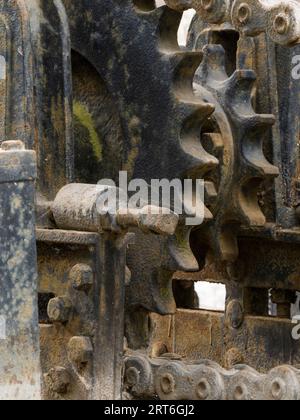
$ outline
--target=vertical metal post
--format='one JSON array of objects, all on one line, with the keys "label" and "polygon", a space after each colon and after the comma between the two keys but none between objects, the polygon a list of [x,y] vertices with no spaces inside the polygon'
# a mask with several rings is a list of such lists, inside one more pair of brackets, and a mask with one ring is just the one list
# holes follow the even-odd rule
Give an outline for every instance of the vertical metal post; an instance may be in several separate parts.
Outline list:
[{"label": "vertical metal post", "polygon": [[36,160],[34,151],[26,151],[23,143],[19,141],[3,142],[0,151],[0,292],[0,399],[19,400],[40,399],[40,377],[39,334],[37,296],[37,273],[36,250],[34,215],[35,211],[34,200],[36,172]]},{"label": "vertical metal post", "polygon": [[114,240],[110,234],[100,240],[98,252],[100,253],[98,276],[97,282],[99,288],[97,297],[98,301],[97,305],[99,309],[97,325],[98,323],[97,333],[95,339],[94,380],[94,387],[92,399],[99,400],[120,400],[122,389],[122,373],[124,341],[124,317],[125,293],[126,245],[122,246],[122,240]]},{"label": "vertical metal post", "polygon": [[10,45],[8,33],[5,22],[0,15],[0,139],[2,140],[6,138],[6,129],[7,105],[8,101],[7,82],[8,52]]}]

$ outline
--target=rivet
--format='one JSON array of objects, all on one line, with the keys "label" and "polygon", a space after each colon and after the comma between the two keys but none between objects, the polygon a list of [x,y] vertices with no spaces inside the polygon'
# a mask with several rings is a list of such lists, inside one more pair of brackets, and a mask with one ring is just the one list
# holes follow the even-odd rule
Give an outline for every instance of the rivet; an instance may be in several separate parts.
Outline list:
[{"label": "rivet", "polygon": [[70,274],[70,278],[72,282],[73,288],[79,291],[89,291],[93,285],[94,283],[94,273],[92,267],[86,264],[77,264],[71,269]]}]

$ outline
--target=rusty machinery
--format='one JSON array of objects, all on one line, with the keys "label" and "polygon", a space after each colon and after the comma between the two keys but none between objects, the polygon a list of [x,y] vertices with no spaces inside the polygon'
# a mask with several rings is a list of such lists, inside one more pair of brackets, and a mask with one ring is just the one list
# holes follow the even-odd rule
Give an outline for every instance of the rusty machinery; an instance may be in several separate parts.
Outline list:
[{"label": "rusty machinery", "polygon": [[[1,398],[90,399],[151,398],[178,399],[300,399],[299,343],[291,337],[291,307],[299,290],[299,185],[298,82],[292,78],[293,55],[297,54],[300,22],[298,1],[167,0],[166,6],[157,8],[153,0],[1,0],[0,5],[0,124],[2,147],[0,152],[2,240],[1,258],[2,282],[0,317],[6,320],[6,340],[0,340],[1,356],[0,370]],[[102,214],[95,204],[102,193],[96,183],[103,178],[116,180],[120,170],[127,171],[129,178],[142,178],[150,183],[152,178],[203,178],[205,182],[205,222],[191,231],[177,215],[150,217],[148,208],[129,216]],[[202,280],[226,284],[226,313],[199,311],[193,283]],[[187,49],[180,48],[176,39],[183,11],[192,7],[198,12],[190,27]],[[277,316],[269,316],[270,298],[277,306]],[[34,202],[36,209],[36,230],[34,223]]]}]

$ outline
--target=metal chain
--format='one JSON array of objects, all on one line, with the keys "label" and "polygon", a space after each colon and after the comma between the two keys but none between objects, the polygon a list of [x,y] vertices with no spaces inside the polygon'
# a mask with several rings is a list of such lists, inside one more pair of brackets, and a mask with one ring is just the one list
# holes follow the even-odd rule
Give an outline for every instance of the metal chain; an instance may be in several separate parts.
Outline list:
[{"label": "metal chain", "polygon": [[290,366],[280,366],[273,369],[268,374],[262,374],[248,366],[244,365],[235,366],[232,370],[225,370],[216,363],[206,360],[190,363],[160,358],[154,360],[140,353],[126,357],[125,363],[125,393],[137,399],[144,398],[167,400],[300,400],[300,370]]}]

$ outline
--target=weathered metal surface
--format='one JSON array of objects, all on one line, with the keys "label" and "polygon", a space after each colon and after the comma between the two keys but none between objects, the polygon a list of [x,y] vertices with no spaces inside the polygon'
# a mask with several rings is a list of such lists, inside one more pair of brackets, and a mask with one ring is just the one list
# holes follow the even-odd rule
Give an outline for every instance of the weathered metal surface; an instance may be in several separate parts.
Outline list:
[{"label": "weathered metal surface", "polygon": [[[44,399],[121,399],[121,383],[123,340],[123,325],[125,258],[124,250],[114,238],[105,237],[95,233],[38,230],[38,252],[41,337],[41,358],[44,377]],[[82,285],[86,280],[87,268],[89,273],[88,277],[89,287],[78,287],[78,281]],[[74,278],[76,271],[76,282]]]},{"label": "weathered metal surface", "polygon": [[[66,240],[68,233],[63,231],[59,242],[58,231],[42,232],[40,237],[43,241],[39,248],[40,296],[52,296],[47,300],[40,299],[41,304],[46,305],[47,318],[41,329],[42,364],[45,375],[45,398],[56,399],[121,399],[122,361],[124,314],[125,260],[126,232],[120,232],[119,236],[111,234],[96,235],[101,229],[100,222],[91,234],[70,232],[71,242]],[[65,205],[62,194],[58,194],[55,206],[54,217],[59,224],[60,216],[59,209]],[[87,226],[89,212],[81,213],[82,228]],[[84,195],[75,194],[75,200],[84,199]],[[53,349],[49,358],[49,345]],[[73,202],[69,202],[69,207],[71,212]],[[86,200],[86,207],[91,203]],[[93,231],[90,224],[88,231]],[[75,202],[72,209],[75,211]]]},{"label": "weathered metal surface", "polygon": [[53,199],[57,191],[73,178],[73,142],[71,104],[71,71],[70,50],[68,26],[64,9],[60,0],[51,1],[23,0],[1,1],[0,12],[2,21],[1,42],[1,87],[2,91],[1,118],[1,124],[2,130],[1,141],[13,138],[18,138],[25,142],[26,148],[35,149],[37,153],[38,171],[38,191],[47,199]]},{"label": "weathered metal surface", "polygon": [[[110,213],[110,209],[100,208],[101,196],[108,187],[82,184],[70,184],[61,190],[51,206],[54,221],[58,228],[68,229],[71,231],[47,230],[39,231],[39,272],[40,314],[45,316],[41,330],[42,365],[45,376],[45,398],[70,399],[121,399],[122,363],[123,359],[125,290],[126,248],[129,241],[126,229],[131,226],[137,226],[146,231],[164,235],[173,235],[179,220],[176,214],[150,214],[149,210],[125,214],[121,207],[118,214]],[[80,226],[86,233],[78,231]]]},{"label": "weathered metal surface", "polygon": [[[174,235],[179,222],[179,216],[167,209],[163,209],[153,206],[146,206],[139,209],[128,208],[128,204],[121,199],[122,192],[116,188],[98,185],[84,184],[69,184],[62,189],[58,194],[51,208],[56,225],[61,229],[80,230],[93,232],[110,230],[118,232],[131,227],[136,227],[146,233],[154,233],[169,236]],[[100,206],[101,203],[105,203],[109,192],[115,198],[118,203],[113,203],[114,208],[108,208],[103,210]]]},{"label": "weathered metal surface", "polygon": [[41,399],[40,376],[39,339],[37,303],[37,277],[34,208],[34,200],[36,172],[36,157],[34,152],[25,150],[24,144],[20,141],[3,142],[0,151],[0,220],[1,228],[0,273],[0,317],[1,323],[0,346],[0,400]]},{"label": "weathered metal surface", "polygon": [[33,109],[33,85],[32,54],[30,40],[29,15],[23,0],[3,0],[0,5],[1,23],[1,112],[1,140],[19,139],[23,141],[29,149],[33,149],[33,132],[32,127],[34,126]]},{"label": "weathered metal surface", "polygon": [[[255,316],[247,314],[247,306],[244,315],[242,312],[241,322],[237,323],[236,318],[241,313],[237,311],[232,318],[232,304],[227,306],[227,314],[211,311],[178,309],[176,315],[164,317],[154,314],[150,316],[151,330],[147,352],[152,357],[158,357],[166,353],[176,354],[184,360],[189,361],[193,360],[206,359],[212,360],[224,367],[230,368],[237,363],[246,363],[260,372],[264,373],[280,364],[298,365],[299,359],[299,342],[292,339],[292,331],[294,327],[290,319],[279,318],[268,316]],[[256,306],[260,302],[256,297]]]},{"label": "weathered metal surface", "polygon": [[[153,0],[60,1],[28,0],[0,1],[0,140],[19,138],[37,152],[38,165],[37,202],[38,248],[42,366],[44,375],[44,397],[48,399],[78,399],[121,398],[121,377],[124,328],[129,348],[147,352],[154,360],[127,359],[134,365],[126,376],[126,386],[136,397],[236,399],[299,399],[299,372],[292,367],[275,367],[300,362],[297,342],[291,338],[291,307],[299,290],[299,117],[299,86],[294,71],[294,55],[299,55],[300,23],[299,2],[280,0],[167,0],[164,7],[156,8]],[[191,233],[182,220],[173,214],[152,217],[148,210],[114,215],[97,211],[98,190],[95,185],[102,177],[117,180],[119,170],[128,170],[128,178],[142,178],[149,183],[154,178],[205,178],[205,224]],[[227,289],[226,313],[192,311],[198,304],[192,284],[199,280],[224,283]],[[191,26],[187,52],[178,46],[177,34],[183,11],[191,7],[195,8],[197,15]],[[4,210],[8,208],[7,197],[14,185],[17,168],[6,168],[0,174],[3,190]],[[30,162],[25,163],[19,174],[30,179]],[[129,227],[137,234],[135,244],[125,233]],[[276,316],[269,317],[270,298],[276,306]],[[216,361],[195,365],[190,361],[206,358]],[[144,376],[136,383],[139,363]],[[32,258],[24,276],[35,266]],[[244,363],[257,370],[233,366]],[[185,356],[187,362],[173,361]],[[125,262],[126,246],[130,245]],[[176,307],[191,309],[176,311]]]},{"label": "weathered metal surface", "polygon": [[[75,80],[74,84],[75,146],[75,169],[77,180],[88,182],[96,182],[103,177],[116,179],[120,169],[127,170],[129,178],[142,178],[149,183],[153,179],[180,179],[186,175],[200,178],[218,164],[218,160],[204,150],[199,135],[203,123],[213,111],[213,106],[194,96],[192,86],[193,75],[201,60],[202,54],[197,52],[186,53],[179,48],[177,34],[183,11],[176,12],[167,7],[155,8],[153,2],[111,1],[105,2],[71,1],[65,0],[64,4],[69,21],[74,61]],[[132,277],[127,293],[129,306],[136,310],[137,305],[147,310],[163,313],[175,312],[175,303],[172,294],[172,274],[178,269],[197,271],[197,264],[189,247],[189,230],[181,227],[169,241],[146,238],[138,234],[136,249],[128,252]],[[89,172],[82,157],[82,150],[86,150],[92,164]],[[144,267],[147,260],[151,260],[151,267]],[[86,73],[86,80],[77,72]],[[161,254],[171,256],[171,258],[161,258]],[[206,218],[210,219],[211,215],[207,209]],[[144,292],[147,287],[149,293]]]},{"label": "weathered metal surface", "polygon": [[29,19],[32,70],[31,75],[33,79],[34,87],[33,100],[35,108],[31,112],[34,116],[34,146],[37,152],[38,162],[38,190],[40,194],[39,201],[53,199],[58,191],[66,184],[74,180],[74,155],[72,109],[71,49],[68,20],[61,0],[23,0]]}]

